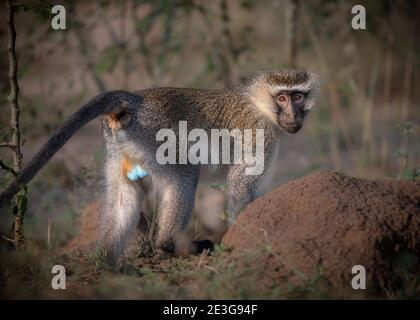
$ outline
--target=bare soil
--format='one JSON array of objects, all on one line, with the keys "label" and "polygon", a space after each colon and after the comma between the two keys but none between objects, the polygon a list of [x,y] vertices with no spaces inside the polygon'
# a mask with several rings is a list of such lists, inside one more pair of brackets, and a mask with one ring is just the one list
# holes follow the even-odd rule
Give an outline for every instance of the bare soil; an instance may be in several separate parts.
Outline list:
[{"label": "bare soil", "polygon": [[70,251],[73,249],[89,249],[95,242],[98,238],[98,236],[100,221],[99,222],[100,216],[101,204],[99,200],[96,200],[91,202],[86,206],[81,215],[80,222],[80,230],[78,235],[72,240],[66,246],[63,251]]},{"label": "bare soil", "polygon": [[[420,248],[420,182],[398,181],[372,181],[354,178],[331,172],[312,174],[306,177],[287,183],[253,202],[242,212],[222,240],[223,245],[232,249],[233,255],[260,248],[271,253],[270,258],[260,262],[267,270],[264,280],[276,284],[286,279],[290,283],[297,283],[321,273],[325,283],[334,288],[349,288],[353,275],[351,271],[354,265],[362,265],[366,268],[367,291],[370,295],[379,296],[400,289],[408,279],[407,275],[418,269]],[[278,272],[279,260],[285,268]]]}]

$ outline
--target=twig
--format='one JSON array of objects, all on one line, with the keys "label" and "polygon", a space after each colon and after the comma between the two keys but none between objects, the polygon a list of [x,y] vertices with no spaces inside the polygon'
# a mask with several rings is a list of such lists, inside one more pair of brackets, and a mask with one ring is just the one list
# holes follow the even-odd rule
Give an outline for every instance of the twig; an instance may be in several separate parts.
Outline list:
[{"label": "twig", "polygon": [[3,161],[3,160],[0,159],[0,166],[3,170],[7,171],[12,174],[12,175],[17,176],[17,172],[12,168],[6,165]]},{"label": "twig", "polygon": [[196,271],[197,270],[202,266],[204,260],[208,255],[208,251],[207,253],[205,249],[200,255],[199,261],[196,267]]},{"label": "twig", "polygon": [[299,5],[299,0],[288,0],[286,8],[286,15],[285,20],[286,24],[285,26],[287,41],[287,51],[288,63],[291,67],[295,68],[297,65],[297,34],[296,36],[297,30],[298,17]]},{"label": "twig", "polygon": [[203,266],[203,267],[213,272],[218,275],[220,275],[219,271],[214,267],[206,265]]},{"label": "twig", "polygon": [[4,239],[4,240],[12,243],[15,244],[15,240],[14,240],[3,235],[2,234],[2,239]]},{"label": "twig", "polygon": [[17,173],[22,168],[23,162],[23,156],[21,152],[21,139],[19,118],[20,116],[20,110],[18,98],[19,91],[19,87],[17,79],[17,62],[15,48],[16,33],[14,23],[14,11],[15,5],[12,0],[7,0],[6,2],[8,10],[8,17],[7,17],[9,41],[7,48],[9,60],[9,70],[10,92],[8,99],[10,101],[11,113],[11,125],[13,132],[11,144],[15,146],[13,157],[14,161],[14,169]]},{"label": "twig", "polygon": [[[18,98],[19,92],[19,87],[17,77],[17,61],[15,49],[16,41],[16,32],[14,22],[14,12],[16,5],[12,0],[6,0],[7,12],[8,38],[8,43],[7,47],[9,62],[9,71],[10,93],[8,100],[10,101],[11,115],[11,127],[13,132],[11,142],[15,147],[13,151],[13,171],[7,170],[17,175],[23,166],[23,155],[21,151],[21,143],[20,120],[19,122],[20,114],[20,110]],[[13,242],[16,248],[21,248],[25,246],[25,241],[23,231],[23,219],[26,208],[16,203],[17,211],[15,214],[14,225],[14,238]],[[26,197],[26,187],[23,196]],[[8,167],[2,165],[3,168]]]},{"label": "twig", "polygon": [[0,148],[8,148],[12,150],[13,151],[17,150],[16,149],[16,145],[9,143],[2,143],[1,145],[0,143]]}]

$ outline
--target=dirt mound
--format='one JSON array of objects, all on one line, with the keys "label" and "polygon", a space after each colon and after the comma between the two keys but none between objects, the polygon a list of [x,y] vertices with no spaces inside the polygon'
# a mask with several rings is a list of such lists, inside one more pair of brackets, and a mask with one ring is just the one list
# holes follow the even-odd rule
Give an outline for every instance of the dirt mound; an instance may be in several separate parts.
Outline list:
[{"label": "dirt mound", "polygon": [[[302,281],[299,271],[309,276],[321,273],[326,283],[334,288],[351,288],[351,279],[355,276],[351,272],[353,265],[363,265],[366,270],[366,285],[368,294],[379,295],[400,289],[408,274],[416,268],[418,277],[420,250],[420,182],[396,181],[372,181],[348,177],[337,173],[326,172],[314,174],[285,184],[253,202],[240,214],[236,222],[223,238],[223,245],[232,248],[233,254],[246,252],[259,247],[269,252],[270,259],[260,259],[269,272],[269,281],[273,283],[284,281],[285,275],[290,283]],[[285,268],[280,272],[276,272],[280,261]]]},{"label": "dirt mound", "polygon": [[95,200],[88,204],[81,214],[80,229],[79,234],[74,239],[69,242],[63,250],[63,252],[70,251],[74,249],[88,249],[94,245],[98,239],[100,220],[99,222],[100,216],[101,204],[99,200]]}]

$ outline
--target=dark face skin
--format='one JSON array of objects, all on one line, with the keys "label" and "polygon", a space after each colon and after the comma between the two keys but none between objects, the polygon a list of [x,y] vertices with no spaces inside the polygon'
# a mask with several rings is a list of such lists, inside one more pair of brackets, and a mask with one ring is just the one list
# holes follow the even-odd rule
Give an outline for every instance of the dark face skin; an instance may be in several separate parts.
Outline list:
[{"label": "dark face skin", "polygon": [[304,110],[307,93],[299,91],[293,91],[283,90],[278,93],[273,97],[275,102],[277,106],[277,120],[280,127],[285,131],[289,133],[293,134],[299,131],[303,125],[303,121],[306,111]]}]

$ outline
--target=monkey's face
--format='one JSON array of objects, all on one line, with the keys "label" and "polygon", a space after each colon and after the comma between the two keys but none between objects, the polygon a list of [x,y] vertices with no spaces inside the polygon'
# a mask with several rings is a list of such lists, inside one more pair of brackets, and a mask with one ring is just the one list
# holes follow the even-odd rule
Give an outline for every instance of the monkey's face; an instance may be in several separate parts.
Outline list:
[{"label": "monkey's face", "polygon": [[304,71],[288,70],[283,71],[262,73],[248,88],[250,98],[255,105],[264,115],[269,120],[273,122],[286,132],[293,134],[297,132],[302,128],[303,122],[305,117],[313,106],[317,95],[319,84],[319,76],[315,74]]},{"label": "monkey's face", "polygon": [[307,93],[300,91],[283,90],[276,93],[273,98],[275,103],[276,107],[274,111],[275,115],[275,119],[279,126],[285,131],[289,133],[293,134],[297,132],[301,129],[303,124],[304,118],[307,112],[305,109],[305,104],[307,96]]}]

